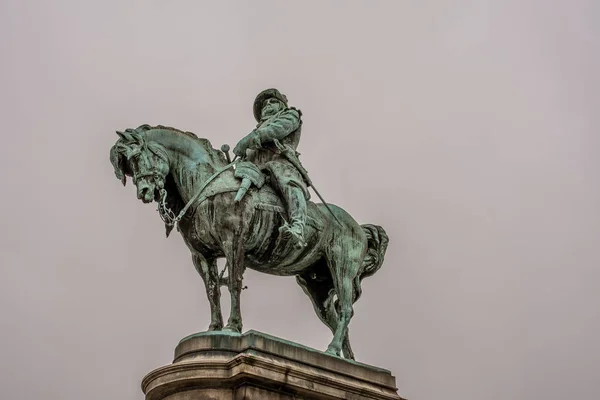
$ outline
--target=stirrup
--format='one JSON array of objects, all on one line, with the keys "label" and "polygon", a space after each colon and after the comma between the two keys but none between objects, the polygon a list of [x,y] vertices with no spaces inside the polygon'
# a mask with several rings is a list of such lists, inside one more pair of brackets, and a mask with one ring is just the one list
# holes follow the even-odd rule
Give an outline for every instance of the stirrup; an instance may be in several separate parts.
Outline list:
[{"label": "stirrup", "polygon": [[306,246],[306,242],[305,241],[302,233],[299,233],[292,228],[293,225],[286,223],[278,229],[283,239],[289,240],[291,239],[294,243],[294,247],[298,248],[302,248]]}]

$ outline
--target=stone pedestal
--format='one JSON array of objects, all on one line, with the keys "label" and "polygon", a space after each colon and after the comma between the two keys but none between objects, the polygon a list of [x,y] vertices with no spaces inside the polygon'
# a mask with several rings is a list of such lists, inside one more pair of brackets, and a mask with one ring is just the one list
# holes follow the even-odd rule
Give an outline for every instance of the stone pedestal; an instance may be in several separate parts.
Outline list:
[{"label": "stone pedestal", "polygon": [[142,380],[142,388],[147,400],[291,400],[310,399],[323,400],[346,399],[372,399],[401,400],[397,393],[395,379],[389,371],[325,354],[316,350],[255,331],[250,331],[244,334],[231,334],[220,332],[210,332],[195,334],[183,339],[176,348],[174,363],[152,371]]}]

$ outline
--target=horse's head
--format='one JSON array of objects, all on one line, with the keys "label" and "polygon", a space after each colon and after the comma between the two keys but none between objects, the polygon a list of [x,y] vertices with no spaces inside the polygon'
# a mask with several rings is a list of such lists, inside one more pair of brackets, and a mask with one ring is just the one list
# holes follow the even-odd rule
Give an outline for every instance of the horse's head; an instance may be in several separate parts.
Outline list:
[{"label": "horse's head", "polygon": [[114,169],[116,177],[122,181],[124,186],[126,183],[126,176],[133,177],[133,182],[137,188],[137,197],[145,203],[159,199],[160,190],[164,188],[166,175],[169,173],[169,164],[167,155],[163,147],[158,143],[147,140],[144,132],[148,127],[144,125],[136,129],[128,129],[123,132],[117,131],[119,138],[114,146],[110,149],[110,159]]}]

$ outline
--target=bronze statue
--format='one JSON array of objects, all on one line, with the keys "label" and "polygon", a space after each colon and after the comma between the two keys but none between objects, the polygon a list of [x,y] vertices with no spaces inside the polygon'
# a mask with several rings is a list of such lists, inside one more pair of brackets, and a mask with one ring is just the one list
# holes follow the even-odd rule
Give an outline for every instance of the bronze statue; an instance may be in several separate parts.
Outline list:
[{"label": "bronze statue", "polygon": [[[309,201],[308,187],[313,185],[297,157],[296,149],[300,137],[301,111],[288,107],[286,97],[273,88],[259,94],[254,104],[254,115],[258,122],[257,127],[237,144],[234,150],[236,157],[231,163],[227,151],[215,150],[207,139],[169,127],[144,125],[118,133],[119,138],[109,153],[116,175],[125,185],[126,176],[131,176],[137,188],[137,197],[146,203],[157,201],[159,213],[165,224],[168,236],[172,228],[176,225],[191,253],[194,265],[204,281],[211,310],[211,322],[208,329],[241,332],[240,296],[244,269],[249,268],[274,275],[293,276],[311,300],[318,317],[332,330],[333,338],[327,349],[328,353],[354,359],[348,335],[348,325],[353,314],[353,304],[361,296],[361,280],[377,272],[382,264],[389,239],[382,227],[370,224],[360,225],[344,210],[334,205]],[[224,329],[220,304],[220,285],[228,285],[231,296],[231,311],[228,322]],[[225,257],[228,277],[219,276],[216,259]]]}]

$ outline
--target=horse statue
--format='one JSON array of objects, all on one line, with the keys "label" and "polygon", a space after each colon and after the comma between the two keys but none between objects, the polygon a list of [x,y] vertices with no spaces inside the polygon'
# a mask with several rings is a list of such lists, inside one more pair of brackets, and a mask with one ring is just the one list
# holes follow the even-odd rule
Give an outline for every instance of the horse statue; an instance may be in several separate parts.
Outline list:
[{"label": "horse statue", "polygon": [[[137,197],[145,203],[157,201],[159,213],[165,222],[168,235],[175,224],[191,252],[194,266],[204,281],[211,312],[209,331],[225,330],[241,333],[242,325],[240,301],[244,268],[279,276],[295,276],[298,283],[311,300],[318,318],[334,333],[326,352],[333,355],[354,359],[348,335],[348,326],[353,313],[353,304],[361,296],[361,280],[374,274],[382,265],[389,238],[382,227],[370,224],[360,225],[343,209],[334,205],[308,203],[307,220],[305,231],[306,246],[299,248],[278,235],[278,228],[285,223],[287,217],[284,205],[276,191],[267,183],[260,187],[252,186],[240,202],[235,199],[241,184],[235,174],[236,162],[228,162],[224,152],[213,148],[209,140],[169,127],[144,125],[117,133],[119,138],[109,152],[116,177],[126,184],[126,176],[130,176],[137,188]],[[222,285],[227,285],[231,296],[231,310],[227,324],[224,328],[220,300]],[[227,277],[219,274],[216,260],[226,258]]]}]

